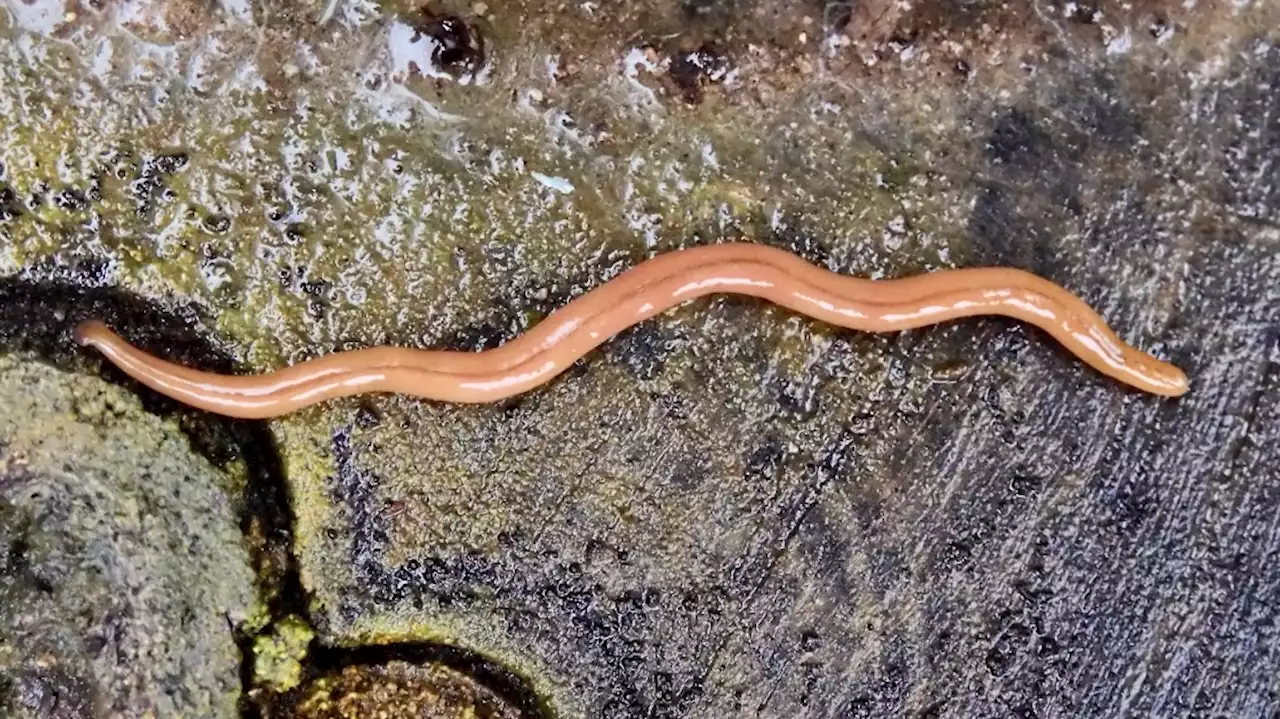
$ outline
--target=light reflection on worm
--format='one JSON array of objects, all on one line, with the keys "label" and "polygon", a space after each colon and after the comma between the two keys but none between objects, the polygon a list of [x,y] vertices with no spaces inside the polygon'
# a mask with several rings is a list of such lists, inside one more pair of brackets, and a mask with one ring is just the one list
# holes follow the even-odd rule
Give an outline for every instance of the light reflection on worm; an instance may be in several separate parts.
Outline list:
[{"label": "light reflection on worm", "polygon": [[204,410],[239,418],[272,418],[336,397],[372,392],[400,393],[433,400],[463,403],[493,402],[529,391],[559,375],[575,361],[626,328],[690,300],[719,292],[760,297],[796,312],[840,327],[873,332],[900,331],[973,315],[1003,315],[1033,324],[1048,332],[1075,355],[1107,376],[1162,397],[1185,394],[1189,382],[1181,370],[1127,345],[1111,331],[1101,317],[1072,293],[1036,275],[1009,268],[979,268],[942,271],[896,280],[872,280],[843,276],[815,266],[783,250],[743,242],[684,249],[652,258],[567,304],[523,335],[495,349],[473,352],[378,347],[337,353],[257,376],[231,376],[194,370],[158,358],[131,345],[98,321],[85,322],[75,330],[78,343],[96,348],[131,377],[158,392]]}]

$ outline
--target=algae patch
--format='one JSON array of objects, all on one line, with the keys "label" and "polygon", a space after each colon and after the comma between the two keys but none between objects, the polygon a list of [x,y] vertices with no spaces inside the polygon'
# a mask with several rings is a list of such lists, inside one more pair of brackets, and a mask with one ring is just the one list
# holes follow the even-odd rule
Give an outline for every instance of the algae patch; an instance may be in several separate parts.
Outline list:
[{"label": "algae patch", "polygon": [[269,634],[256,637],[253,649],[255,656],[254,671],[256,683],[280,692],[288,691],[296,687],[301,681],[303,670],[302,664],[307,655],[309,646],[315,635],[305,620],[295,616],[291,616],[274,623]]}]

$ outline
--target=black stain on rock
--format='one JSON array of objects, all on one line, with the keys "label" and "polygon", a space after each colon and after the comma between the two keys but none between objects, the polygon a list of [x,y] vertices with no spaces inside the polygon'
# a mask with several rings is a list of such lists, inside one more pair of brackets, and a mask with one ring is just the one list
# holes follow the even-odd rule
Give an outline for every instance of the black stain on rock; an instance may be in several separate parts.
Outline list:
[{"label": "black stain on rock", "polygon": [[336,432],[332,438],[332,447],[336,463],[337,474],[330,481],[330,492],[347,510],[347,522],[351,529],[350,559],[359,577],[375,581],[368,587],[377,601],[391,601],[402,596],[401,587],[390,585],[381,561],[389,539],[387,531],[383,524],[383,513],[377,503],[377,477],[356,464],[352,442],[352,429],[348,427]]},{"label": "black stain on rock", "polygon": [[306,233],[305,229],[301,223],[290,223],[284,227],[284,235],[286,243],[291,246],[296,246],[301,244],[306,238]]},{"label": "black stain on rock", "polygon": [[1092,90],[1081,98],[1072,118],[1088,140],[1117,151],[1127,153],[1135,147],[1143,135],[1143,123],[1141,117],[1128,103],[1120,99],[1124,94],[1124,90],[1118,86],[1114,77],[1102,72],[1097,72],[1090,77],[1087,84]]},{"label": "black stain on rock", "polygon": [[167,178],[186,167],[189,160],[184,152],[153,154],[144,158],[137,176],[130,186],[130,192],[134,198],[136,215],[140,218],[150,218],[158,200],[172,200],[173,192],[166,184]]},{"label": "black stain on rock", "polygon": [[1000,118],[987,139],[985,155],[987,159],[993,163],[1018,168],[1024,171],[1033,171],[1047,163],[1048,157],[1053,150],[1051,137],[1037,126],[1031,116],[1025,111],[1014,108]]},{"label": "black stain on rock", "polygon": [[316,279],[304,280],[299,287],[303,293],[314,299],[321,300],[329,300],[334,286],[331,281],[321,278]]},{"label": "black stain on rock", "polygon": [[1050,274],[1048,265],[1055,254],[1047,244],[1055,239],[1044,226],[1043,207],[1078,207],[1082,148],[1072,139],[1053,134],[1026,110],[1012,109],[999,119],[987,139],[985,155],[991,180],[981,181],[969,228],[977,256],[973,261],[983,264],[1011,264],[1042,274]]},{"label": "black stain on rock", "polygon": [[670,482],[681,491],[692,491],[707,484],[711,477],[711,470],[705,458],[698,455],[690,455],[673,462],[670,474]]},{"label": "black stain on rock", "polygon": [[1027,247],[1023,244],[1026,237],[1016,203],[1016,199],[1008,189],[1001,185],[993,183],[981,183],[969,224],[969,232],[977,245],[979,258],[975,262],[985,264],[1016,263],[1020,258],[1024,266],[1038,255],[1034,247]]},{"label": "black stain on rock", "polygon": [[744,480],[749,483],[753,483],[778,480],[787,456],[786,448],[781,439],[775,436],[771,436],[766,438],[762,444],[754,449],[748,456],[745,464],[744,475]]},{"label": "black stain on rock", "polygon": [[443,343],[445,348],[457,351],[479,352],[496,348],[520,334],[524,325],[517,316],[507,313],[495,313],[495,317],[468,326],[455,333]]},{"label": "black stain on rock", "polygon": [[107,712],[94,695],[94,682],[80,673],[88,674],[88,669],[56,663],[49,663],[43,666],[34,666],[6,678],[0,678],[0,697],[9,696],[17,706],[32,712],[32,716],[74,719],[82,717],[103,716]]},{"label": "black stain on rock", "polygon": [[851,0],[814,0],[819,10],[823,28],[829,33],[840,33],[848,26],[853,16],[856,3]]},{"label": "black stain on rock", "polygon": [[1095,4],[1087,2],[1081,3],[1072,2],[1067,5],[1064,13],[1067,18],[1073,22],[1084,25],[1094,25],[1101,21],[1103,15]]},{"label": "black stain on rock", "polygon": [[204,218],[202,225],[205,230],[213,234],[224,234],[231,228],[231,218],[223,214],[210,214]]},{"label": "black stain on rock", "polygon": [[54,206],[60,209],[73,212],[85,209],[89,204],[88,199],[85,194],[73,188],[65,188],[54,194],[53,199]]},{"label": "black stain on rock", "polygon": [[[722,613],[730,602],[727,589],[715,585],[673,593],[643,586],[611,592],[592,580],[579,563],[559,558],[555,552],[533,552],[525,536],[507,535],[500,558],[469,551],[439,557],[428,551],[395,567],[384,562],[389,539],[386,517],[377,496],[378,477],[359,466],[351,427],[335,433],[332,446],[338,473],[329,481],[329,491],[344,508],[351,535],[350,556],[358,585],[351,590],[378,606],[410,605],[418,609],[437,607],[465,610],[497,603],[509,615],[515,635],[528,630],[529,612],[556,619],[557,629],[569,646],[578,646],[597,660],[593,681],[612,687],[601,709],[606,716],[680,717],[704,690],[703,673],[693,657],[668,656],[653,646],[658,624],[673,612],[714,617]],[[357,600],[343,610],[352,617],[362,611]],[[668,659],[655,659],[655,651]]]},{"label": "black stain on rock", "polygon": [[781,415],[793,419],[802,420],[812,418],[818,411],[820,404],[820,386],[821,378],[817,375],[810,375],[800,378],[784,378],[780,380],[777,398],[777,405]]},{"label": "black stain on rock", "polygon": [[0,182],[0,225],[21,216],[24,212],[24,209],[13,189],[3,182]]},{"label": "black stain on rock", "polygon": [[28,197],[26,205],[29,210],[34,211],[44,206],[47,194],[50,190],[49,184],[41,179],[33,183],[31,194]]},{"label": "black stain on rock", "polygon": [[643,381],[653,380],[661,374],[674,341],[659,323],[649,321],[637,325],[623,331],[604,345],[603,349],[606,356],[628,368],[634,376]]},{"label": "black stain on rock", "polygon": [[686,103],[695,105],[702,102],[706,85],[720,82],[729,73],[731,65],[723,50],[713,43],[706,43],[696,49],[676,52],[671,57],[668,74]]},{"label": "black stain on rock", "polygon": [[99,169],[91,176],[89,184],[84,193],[86,198],[90,202],[100,202],[103,198],[102,192],[105,170]]},{"label": "black stain on rock", "polygon": [[455,78],[473,75],[484,66],[486,59],[485,37],[474,22],[470,23],[458,16],[449,14],[437,14],[424,7],[419,10],[419,15],[412,24],[417,34],[413,41],[426,38],[433,42],[429,60],[437,71],[446,73]]},{"label": "black stain on rock", "polygon": [[[985,142],[983,179],[978,182],[977,200],[970,223],[977,264],[1012,264],[1053,278],[1061,269],[1058,248],[1063,244],[1064,230],[1087,220],[1090,208],[1081,192],[1089,186],[1112,192],[1098,166],[1133,165],[1152,153],[1145,141],[1144,117],[1136,110],[1135,89],[1123,85],[1110,71],[1096,70],[1050,94],[1046,104],[1009,108],[998,117]],[[1142,228],[1150,226],[1151,212],[1145,205],[1144,193],[1125,193],[1124,215],[1108,219],[1111,224],[1136,223],[1138,242],[1142,242]],[[1112,242],[1105,231],[1097,236],[1100,241]],[[1118,248],[1123,252],[1142,250],[1140,246]],[[1116,235],[1124,230],[1111,228]]]},{"label": "black stain on rock", "polygon": [[833,254],[829,245],[813,233],[798,228],[789,222],[783,222],[780,226],[770,232],[764,240],[763,244],[786,250],[801,257],[810,263],[833,269]]},{"label": "black stain on rock", "polygon": [[680,4],[681,9],[684,14],[691,19],[701,17],[711,13],[717,4],[721,4],[721,0],[682,0]]}]

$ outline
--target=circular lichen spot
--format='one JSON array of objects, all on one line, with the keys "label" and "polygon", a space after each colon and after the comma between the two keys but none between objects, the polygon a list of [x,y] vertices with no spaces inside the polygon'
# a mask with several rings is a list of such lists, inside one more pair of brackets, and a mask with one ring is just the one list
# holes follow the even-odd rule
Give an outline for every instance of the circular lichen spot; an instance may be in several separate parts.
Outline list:
[{"label": "circular lichen spot", "polygon": [[353,719],[370,716],[409,716],[427,719],[516,719],[521,716],[519,711],[492,691],[465,674],[437,662],[421,665],[400,661],[392,661],[382,665],[348,666],[317,679],[305,689],[295,715],[301,719]]}]

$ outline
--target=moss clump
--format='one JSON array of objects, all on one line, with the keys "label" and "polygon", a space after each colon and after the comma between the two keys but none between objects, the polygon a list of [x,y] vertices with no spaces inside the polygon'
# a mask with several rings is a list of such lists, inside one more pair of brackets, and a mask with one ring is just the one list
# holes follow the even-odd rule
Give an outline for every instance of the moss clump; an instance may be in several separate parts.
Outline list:
[{"label": "moss clump", "polygon": [[254,666],[255,683],[282,692],[292,690],[300,684],[302,676],[302,662],[306,657],[315,632],[302,618],[291,615],[277,623],[270,633],[259,637],[255,640],[253,649],[255,657]]}]

